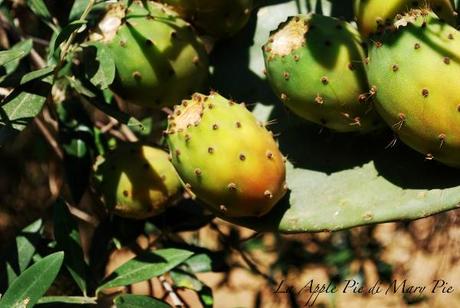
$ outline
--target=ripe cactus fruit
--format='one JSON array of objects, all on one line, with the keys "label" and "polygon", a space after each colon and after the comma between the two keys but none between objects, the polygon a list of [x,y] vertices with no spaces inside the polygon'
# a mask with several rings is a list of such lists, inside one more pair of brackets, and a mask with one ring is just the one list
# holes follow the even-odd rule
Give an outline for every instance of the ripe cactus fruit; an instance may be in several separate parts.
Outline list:
[{"label": "ripe cactus fruit", "polygon": [[103,19],[98,26],[98,32],[92,34],[91,39],[105,43],[111,50],[116,66],[117,76],[112,88],[115,92],[128,101],[137,104],[150,107],[172,106],[178,103],[185,97],[200,89],[206,80],[208,73],[208,57],[203,44],[193,31],[192,27],[174,12],[161,4],[148,1],[144,5],[136,0],[128,9],[121,3],[112,5]]},{"label": "ripe cactus fruit", "polygon": [[444,23],[431,12],[426,10],[413,10],[395,22],[394,28],[375,38],[375,43],[370,49],[369,55],[368,74],[369,80],[376,92],[376,107],[383,118],[392,128],[404,143],[426,155],[427,159],[436,159],[450,166],[460,167],[460,78],[460,33],[454,28]]},{"label": "ripe cactus fruit", "polygon": [[196,0],[192,1],[188,0],[162,0],[159,1],[170,5],[182,15],[189,20],[198,28],[205,33],[218,38],[232,36],[245,26],[249,19],[253,4],[253,0]]},{"label": "ripe cactus fruit", "polygon": [[340,132],[361,131],[369,131],[379,126],[379,118],[373,110],[371,97],[368,93],[368,85],[363,64],[365,55],[359,34],[350,24],[332,17],[312,14],[291,17],[285,22],[279,25],[278,29],[272,32],[268,41],[263,48],[267,78],[276,94],[286,106],[298,115],[308,120]]},{"label": "ripe cactus fruit", "polygon": [[355,0],[355,13],[359,30],[364,36],[368,36],[374,33],[382,31],[385,26],[392,23],[392,21],[397,14],[403,14],[411,9],[424,8],[430,7],[441,18],[450,24],[455,26],[456,18],[455,5],[453,0],[384,0]]},{"label": "ripe cactus fruit", "polygon": [[127,144],[119,147],[105,157],[98,160],[95,165],[95,170],[93,178],[96,190],[102,202],[109,210],[122,217],[137,219],[143,219],[160,214],[174,201],[181,189],[181,184],[167,153],[159,149],[139,144]]},{"label": "ripe cactus fruit", "polygon": [[228,217],[261,216],[265,214],[282,198],[286,191],[284,159],[272,135],[262,124],[258,123],[252,113],[247,110],[243,104],[237,104],[215,93],[208,95],[194,94],[191,100],[183,101],[181,105],[176,106],[174,113],[169,119],[167,134],[167,139],[170,149],[173,164],[187,189],[218,213]]}]

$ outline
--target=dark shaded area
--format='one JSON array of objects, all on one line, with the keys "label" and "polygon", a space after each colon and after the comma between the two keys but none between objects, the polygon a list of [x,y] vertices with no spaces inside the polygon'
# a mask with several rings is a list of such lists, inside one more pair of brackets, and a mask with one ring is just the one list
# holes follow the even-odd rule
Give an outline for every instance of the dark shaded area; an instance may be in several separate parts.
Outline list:
[{"label": "dark shaded area", "polygon": [[206,225],[214,218],[214,215],[207,213],[205,208],[202,205],[198,204],[190,199],[187,199],[174,206],[169,207],[165,212],[158,216],[153,217],[149,220],[162,230],[167,230],[171,232],[180,232],[184,231],[197,230]]},{"label": "dark shaded area", "polygon": [[[222,41],[216,45],[210,58],[210,64],[214,69],[210,79],[211,88],[216,90],[226,97],[251,104],[255,102],[267,103],[276,101],[277,99],[265,81],[249,69],[250,57],[250,49],[253,45],[257,21],[257,15],[254,10],[249,21],[244,30],[239,33],[231,39]],[[261,55],[263,50],[260,50]]]},{"label": "dark shaded area", "polygon": [[78,203],[87,187],[91,170],[91,166],[95,155],[94,151],[95,147],[93,128],[89,118],[83,108],[82,104],[78,100],[70,99],[62,103],[62,108],[59,113],[60,130],[59,131],[59,139],[63,146],[64,152],[64,163],[66,180],[69,184],[70,191],[74,202]]}]

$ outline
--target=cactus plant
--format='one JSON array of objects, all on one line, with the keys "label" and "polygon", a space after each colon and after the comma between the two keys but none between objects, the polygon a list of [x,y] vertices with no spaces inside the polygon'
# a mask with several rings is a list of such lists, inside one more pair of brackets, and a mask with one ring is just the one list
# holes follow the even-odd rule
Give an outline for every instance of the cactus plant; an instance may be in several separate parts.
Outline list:
[{"label": "cactus plant", "polygon": [[217,38],[232,36],[245,26],[249,19],[253,4],[253,0],[196,0],[192,1],[188,0],[161,0],[161,2],[166,3],[170,5],[202,31]]},{"label": "cactus plant", "polygon": [[267,213],[282,197],[286,193],[284,160],[272,135],[262,124],[257,122],[253,115],[242,105],[226,99],[215,92],[207,96],[195,93],[191,100],[187,100],[175,108],[174,115],[170,116],[167,134],[167,138],[172,157],[172,161],[187,189],[207,204],[220,215],[228,217],[261,216]]},{"label": "cactus plant", "polygon": [[376,90],[377,108],[384,119],[393,129],[403,142],[425,155],[427,159],[436,159],[450,166],[460,167],[460,106],[458,100],[460,84],[458,77],[460,73],[460,65],[458,56],[460,52],[460,33],[454,28],[446,24],[428,10],[413,10],[395,22],[393,29],[376,38],[375,44],[370,48],[370,60],[368,66],[368,74],[370,82]]},{"label": "cactus plant", "polygon": [[363,132],[372,130],[379,126],[380,122],[377,115],[373,110],[372,101],[367,93],[368,86],[363,63],[365,55],[359,33],[348,23],[332,17],[311,14],[291,17],[285,22],[279,25],[278,29],[272,32],[268,41],[263,48],[267,78],[277,95],[293,112],[306,119],[340,132],[359,131]]},{"label": "cactus plant", "polygon": [[404,0],[388,0],[384,1],[378,0],[355,0],[355,14],[357,18],[357,22],[360,32],[366,37],[383,29],[386,24],[391,24],[394,17],[398,14],[405,14],[409,9],[424,8],[431,8],[440,17],[452,25],[455,25],[456,19],[455,5],[453,0],[426,0],[422,1]]},{"label": "cactus plant", "polygon": [[108,209],[118,216],[136,219],[143,219],[160,214],[174,201],[181,189],[181,183],[170,161],[166,152],[156,148],[139,144],[128,144],[120,146],[115,150],[109,153],[104,157],[100,157],[94,167],[94,184],[98,191],[102,202]]},{"label": "cactus plant", "polygon": [[110,48],[116,65],[117,75],[112,89],[123,98],[130,102],[141,105],[151,107],[171,106],[180,102],[182,98],[189,95],[203,86],[208,74],[208,58],[203,44],[193,31],[192,27],[174,12],[163,5],[151,2],[146,2],[146,8],[136,1],[128,8],[119,3],[112,5],[98,26],[98,31],[92,34],[91,39],[102,42]]}]

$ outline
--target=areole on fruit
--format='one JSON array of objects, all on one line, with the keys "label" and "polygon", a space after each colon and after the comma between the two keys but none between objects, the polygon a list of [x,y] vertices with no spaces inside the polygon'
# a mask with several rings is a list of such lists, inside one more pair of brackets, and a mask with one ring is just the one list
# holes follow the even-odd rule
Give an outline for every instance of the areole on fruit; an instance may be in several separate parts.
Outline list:
[{"label": "areole on fruit", "polygon": [[277,95],[284,104],[295,113],[305,119],[340,132],[350,132],[355,131],[366,132],[380,127],[379,117],[373,109],[372,94],[369,90],[364,68],[365,54],[359,34],[350,24],[331,17],[312,14],[291,17],[285,22],[280,24],[277,30],[272,32],[267,42],[263,47],[267,79]]},{"label": "areole on fruit", "polygon": [[284,160],[272,135],[264,126],[257,122],[253,115],[241,104],[228,100],[216,93],[212,93],[208,96],[195,93],[191,100],[185,100],[180,106],[176,106],[173,114],[169,118],[166,134],[173,163],[186,188],[220,215],[230,217],[259,216],[266,214],[281,198],[286,193]]},{"label": "areole on fruit", "polygon": [[376,107],[383,118],[392,128],[402,141],[414,149],[425,155],[428,160],[435,159],[450,166],[460,167],[460,106],[459,101],[460,77],[460,33],[454,28],[446,24],[438,18],[429,10],[412,10],[394,22],[393,27],[381,35],[374,38],[375,43],[370,47],[368,70],[369,81],[376,89]]},{"label": "areole on fruit", "polygon": [[183,20],[173,11],[165,6],[148,0],[145,8],[140,1],[135,1],[127,8],[119,2],[110,6],[105,16],[98,25],[98,29],[91,35],[90,39],[106,44],[111,51],[115,62],[117,73],[112,89],[117,94],[129,102],[149,107],[173,106],[181,101],[185,97],[202,88],[207,79],[208,73],[208,57],[202,41],[198,38],[189,24]]}]

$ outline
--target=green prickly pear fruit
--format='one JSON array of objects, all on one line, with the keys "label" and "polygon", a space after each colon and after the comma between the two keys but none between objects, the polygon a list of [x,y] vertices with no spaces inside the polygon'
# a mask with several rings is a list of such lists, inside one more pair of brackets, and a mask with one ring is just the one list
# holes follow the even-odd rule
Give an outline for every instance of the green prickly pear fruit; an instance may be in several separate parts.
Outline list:
[{"label": "green prickly pear fruit", "polygon": [[253,0],[196,0],[192,1],[188,0],[161,0],[159,1],[170,5],[175,9],[183,16],[194,24],[198,28],[205,33],[218,38],[231,36],[235,34],[245,26],[248,22],[253,5]]},{"label": "green prickly pear fruit", "polygon": [[171,10],[161,4],[148,1],[145,8],[142,3],[135,0],[128,9],[121,2],[111,6],[106,15],[98,25],[98,32],[92,34],[91,39],[105,43],[111,51],[115,62],[117,75],[112,87],[113,91],[129,102],[149,107],[172,106],[203,87],[208,75],[208,57],[202,42],[195,34],[191,26]]},{"label": "green prickly pear fruit", "polygon": [[383,118],[392,128],[404,143],[416,150],[426,155],[427,159],[436,159],[450,166],[460,167],[460,59],[460,33],[454,28],[446,24],[435,16],[432,12],[425,10],[413,10],[396,21],[392,30],[387,30],[383,35],[374,37],[375,42],[370,48],[369,55],[368,74],[369,80],[376,92],[376,108]]},{"label": "green prickly pear fruit", "polygon": [[359,30],[365,36],[382,31],[385,25],[391,24],[394,18],[398,14],[403,14],[412,9],[431,7],[436,14],[450,24],[455,26],[456,20],[455,4],[453,0],[387,0],[355,0],[355,13]]},{"label": "green prickly pear fruit", "polygon": [[247,110],[243,104],[238,104],[223,97],[216,93],[212,93],[208,96],[195,93],[191,100],[187,100],[175,108],[174,114],[170,116],[166,133],[173,164],[185,185],[186,189],[223,216],[232,217],[261,216],[267,213],[282,198],[286,191],[284,158],[280,152],[272,135],[261,123],[257,122],[252,113]]},{"label": "green prickly pear fruit", "polygon": [[105,156],[99,158],[94,167],[95,171],[93,177],[95,189],[103,204],[111,211],[118,216],[135,219],[145,219],[162,213],[178,196],[182,186],[180,180],[169,159],[169,155],[162,150],[141,144],[127,144],[119,147]]},{"label": "green prickly pear fruit", "polygon": [[285,22],[279,25],[278,29],[272,32],[268,41],[263,48],[267,78],[275,93],[288,108],[298,115],[310,121],[340,132],[348,132],[357,131],[364,132],[372,130],[379,126],[380,121],[373,109],[372,102],[368,94],[368,85],[363,64],[365,55],[359,33],[348,23],[332,17],[312,14],[291,17]]}]

